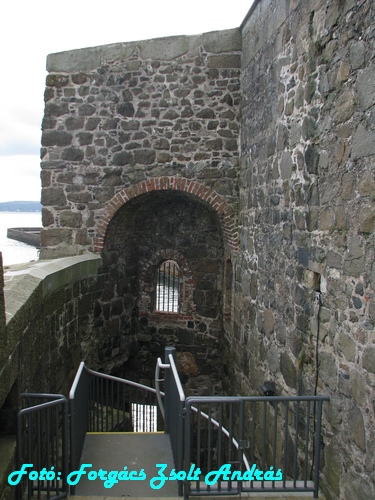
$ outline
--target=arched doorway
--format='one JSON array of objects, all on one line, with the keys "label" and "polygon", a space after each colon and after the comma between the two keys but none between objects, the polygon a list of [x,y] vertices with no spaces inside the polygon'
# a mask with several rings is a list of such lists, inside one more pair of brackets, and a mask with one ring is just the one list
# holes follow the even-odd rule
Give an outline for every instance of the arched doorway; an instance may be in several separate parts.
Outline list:
[{"label": "arched doorway", "polygon": [[[162,356],[165,345],[175,345],[184,362],[181,371],[186,381],[196,377],[202,390],[202,384],[207,384],[207,391],[212,392],[212,381],[220,380],[220,363],[219,344],[223,326],[223,290],[224,252],[223,231],[217,212],[209,205],[190,193],[167,190],[161,190],[142,194],[130,200],[117,210],[107,227],[102,252],[104,266],[109,277],[101,306],[102,311],[106,310],[109,315],[103,319],[104,329],[116,319],[120,327],[119,349],[127,345],[129,356],[127,362],[116,368],[116,373],[135,379],[152,379],[156,357]],[[157,308],[157,271],[164,262],[172,262],[177,266],[179,274],[179,305],[177,310],[168,311]]]}]

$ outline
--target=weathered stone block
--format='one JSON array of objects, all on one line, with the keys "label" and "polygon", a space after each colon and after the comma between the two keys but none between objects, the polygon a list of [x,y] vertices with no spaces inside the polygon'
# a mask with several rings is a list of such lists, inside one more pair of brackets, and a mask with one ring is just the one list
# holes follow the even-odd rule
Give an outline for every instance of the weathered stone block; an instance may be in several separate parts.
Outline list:
[{"label": "weathered stone block", "polygon": [[62,131],[44,130],[42,134],[42,138],[41,140],[42,146],[67,146],[71,144],[72,140],[72,134]]},{"label": "weathered stone block", "polygon": [[363,233],[370,234],[374,232],[375,226],[375,208],[373,207],[363,207],[361,210],[359,218],[360,226],[360,232]]},{"label": "weathered stone block", "polygon": [[122,152],[116,153],[113,155],[112,162],[114,166],[124,166],[132,163],[133,161],[133,152],[123,151]]},{"label": "weathered stone block", "polygon": [[60,215],[60,222],[61,226],[72,227],[78,228],[81,227],[82,223],[82,217],[81,213],[77,213],[70,211],[62,211]]},{"label": "weathered stone block", "polygon": [[296,388],[297,373],[294,361],[291,358],[288,353],[282,352],[280,356],[280,369],[285,381],[288,386],[292,388]]},{"label": "weathered stone block", "polygon": [[308,146],[305,152],[305,160],[306,166],[308,173],[313,174],[317,174],[318,172],[319,158],[319,153],[316,147],[314,146]]},{"label": "weathered stone block", "polygon": [[363,196],[368,196],[374,193],[375,191],[375,175],[373,172],[369,171],[365,171],[362,175],[359,182],[358,187],[359,193]]},{"label": "weathered stone block", "polygon": [[333,390],[337,389],[337,381],[338,373],[336,364],[336,360],[333,354],[326,352],[321,352],[319,355],[319,377],[327,386]]},{"label": "weathered stone block", "polygon": [[48,74],[46,78],[46,86],[60,88],[65,86],[69,84],[69,77],[68,75],[56,74]]},{"label": "weathered stone block", "polygon": [[42,205],[49,206],[65,206],[67,202],[66,201],[66,197],[63,189],[59,187],[47,187],[42,189],[41,197],[41,201]]},{"label": "weathered stone block", "polygon": [[265,333],[268,335],[272,334],[274,330],[275,326],[275,319],[272,311],[268,310],[263,312],[264,323]]},{"label": "weathered stone block", "polygon": [[375,104],[375,68],[370,66],[362,71],[359,75],[357,81],[357,89],[359,101],[362,110],[365,111]]},{"label": "weathered stone block", "polygon": [[349,418],[348,420],[350,428],[350,437],[361,450],[366,451],[366,440],[363,416],[358,406],[354,405],[351,409],[349,413]]},{"label": "weathered stone block", "polygon": [[374,345],[370,345],[365,348],[362,358],[362,365],[364,369],[372,373],[375,373],[375,347]]},{"label": "weathered stone block", "polygon": [[352,159],[359,159],[365,157],[370,156],[375,154],[375,132],[371,130],[367,129],[361,124],[359,124],[353,138],[352,153]]},{"label": "weathered stone block", "polygon": [[96,111],[96,107],[94,105],[88,104],[83,104],[79,106],[78,110],[79,116],[89,116],[93,115]]},{"label": "weathered stone block", "polygon": [[221,68],[241,68],[241,58],[240,54],[234,54],[232,55],[226,55],[208,56],[208,66],[210,69]]},{"label": "weathered stone block", "polygon": [[366,393],[368,386],[364,377],[356,370],[351,370],[349,375],[350,377],[351,395],[354,400],[359,406],[364,407],[367,402],[367,398]]},{"label": "weathered stone block", "polygon": [[343,487],[344,491],[344,498],[355,498],[360,500],[370,498],[373,494],[373,481],[371,476],[365,475],[360,475],[354,472],[349,472],[349,473]]},{"label": "weathered stone block", "polygon": [[336,124],[340,124],[349,120],[353,115],[355,108],[355,99],[353,91],[349,90],[340,95],[337,100],[334,111],[333,116],[334,120]]},{"label": "weathered stone block", "polygon": [[342,195],[341,195],[343,200],[349,200],[353,198],[355,192],[356,184],[356,178],[354,174],[349,172],[349,173],[344,174],[344,175],[342,179]]},{"label": "weathered stone block", "polygon": [[42,246],[48,247],[52,247],[61,244],[72,244],[72,235],[71,230],[67,229],[59,228],[51,228],[42,230],[41,235],[41,240]]},{"label": "weathered stone block", "polygon": [[167,139],[161,138],[152,143],[153,148],[157,149],[158,150],[169,150],[170,146],[169,142]]},{"label": "weathered stone block", "polygon": [[326,447],[325,473],[325,477],[329,485],[332,490],[337,496],[340,495],[340,477],[342,468],[341,459],[342,455],[342,451],[336,443],[337,439],[331,441]]},{"label": "weathered stone block", "polygon": [[364,272],[365,258],[365,254],[363,249],[360,243],[357,239],[351,239],[348,243],[348,251],[345,253],[343,270],[346,275],[357,277]]},{"label": "weathered stone block", "polygon": [[143,164],[145,165],[155,163],[156,153],[153,149],[140,149],[134,151],[134,159],[135,163]]},{"label": "weathered stone block", "polygon": [[361,40],[351,45],[350,50],[350,60],[353,71],[364,66],[365,60],[365,44],[363,40]]},{"label": "weathered stone block", "polygon": [[71,147],[64,149],[61,156],[63,160],[70,161],[82,161],[84,157],[84,152],[82,149],[75,147]]},{"label": "weathered stone block", "polygon": [[355,360],[356,349],[356,345],[354,341],[350,336],[343,332],[339,332],[337,342],[338,347],[340,350],[344,355],[347,361],[352,362],[356,361]]}]

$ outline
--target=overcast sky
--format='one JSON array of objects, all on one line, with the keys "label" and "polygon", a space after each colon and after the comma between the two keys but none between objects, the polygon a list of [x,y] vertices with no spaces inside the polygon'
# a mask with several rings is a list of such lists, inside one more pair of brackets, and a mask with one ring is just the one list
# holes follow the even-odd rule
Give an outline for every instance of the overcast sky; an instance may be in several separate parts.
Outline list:
[{"label": "overcast sky", "polygon": [[227,2],[216,0],[188,0],[184,2],[177,0],[145,0],[141,1],[117,0],[65,0],[58,2],[51,0],[3,0],[0,7],[0,166],[0,202],[19,200],[40,200],[40,162],[39,158],[42,116],[44,107],[43,97],[46,72],[45,68],[46,56],[51,53],[105,44],[177,35],[187,35],[238,27],[250,8],[253,0],[231,0]]}]

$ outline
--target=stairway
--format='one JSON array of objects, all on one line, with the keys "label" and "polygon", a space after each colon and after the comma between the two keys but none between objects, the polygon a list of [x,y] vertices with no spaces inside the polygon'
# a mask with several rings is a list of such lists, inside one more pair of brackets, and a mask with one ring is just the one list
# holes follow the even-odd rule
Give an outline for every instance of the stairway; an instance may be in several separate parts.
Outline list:
[{"label": "stairway", "polygon": [[[158,475],[159,468],[155,464],[168,464],[164,474],[168,476],[174,465],[169,436],[163,433],[87,433],[82,455],[81,464],[93,464],[85,470],[89,473],[93,470],[97,471],[101,468],[107,471],[122,471],[126,465],[128,472],[133,471],[140,472],[143,468],[147,479],[140,481],[130,480],[120,481],[111,488],[105,488],[103,481],[99,479],[93,480],[88,480],[88,474],[83,475],[76,487],[76,496],[71,496],[72,500],[123,500],[128,497],[134,500],[144,500],[162,498],[182,500],[177,494],[177,483],[173,481],[166,481],[160,489],[153,489],[150,485],[150,480]],[[311,493],[291,493],[279,494],[244,493],[239,496],[227,496],[193,497],[197,499],[222,500],[240,498],[267,500],[304,500],[308,498],[312,499]],[[320,493],[319,500],[324,500],[324,496]],[[155,481],[155,485],[160,483]]]},{"label": "stairway", "polygon": [[[128,497],[139,498],[177,497],[177,481],[166,481],[160,489],[153,489],[150,485],[150,480],[159,474],[156,464],[168,464],[164,474],[168,475],[174,467],[170,438],[166,433],[87,433],[81,459],[81,464],[92,464],[92,467],[87,467],[87,473],[82,476],[76,487],[76,500],[80,497],[91,497],[96,496],[110,498],[124,498]],[[146,476],[145,480],[121,480],[109,488],[104,487],[104,483],[102,479],[90,480],[90,471],[98,471],[102,469],[108,471],[124,471],[124,466],[128,472],[135,471],[139,474],[143,468]],[[156,481],[155,486],[159,485],[160,481]],[[91,477],[95,477],[95,473],[91,473]]]}]

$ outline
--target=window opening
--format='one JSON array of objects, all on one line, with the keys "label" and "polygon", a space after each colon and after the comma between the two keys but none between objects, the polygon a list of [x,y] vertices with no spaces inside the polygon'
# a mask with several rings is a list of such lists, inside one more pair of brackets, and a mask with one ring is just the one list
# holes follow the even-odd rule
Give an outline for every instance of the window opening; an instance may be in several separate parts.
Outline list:
[{"label": "window opening", "polygon": [[156,292],[156,310],[163,312],[178,312],[179,308],[180,273],[179,267],[175,261],[171,260],[167,260],[161,264],[157,271]]},{"label": "window opening", "polygon": [[132,403],[132,423],[134,432],[157,432],[157,409],[156,405],[150,405],[144,404]]}]

